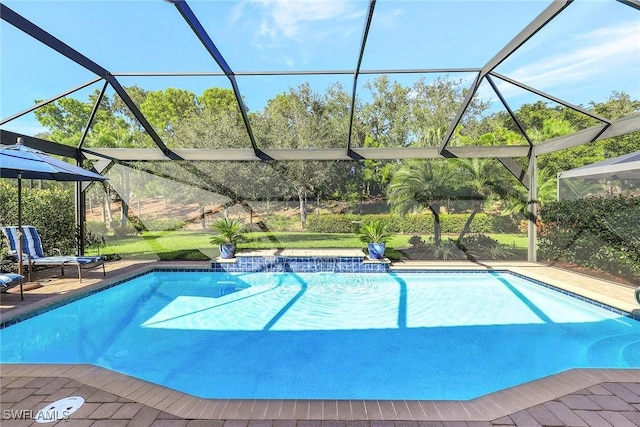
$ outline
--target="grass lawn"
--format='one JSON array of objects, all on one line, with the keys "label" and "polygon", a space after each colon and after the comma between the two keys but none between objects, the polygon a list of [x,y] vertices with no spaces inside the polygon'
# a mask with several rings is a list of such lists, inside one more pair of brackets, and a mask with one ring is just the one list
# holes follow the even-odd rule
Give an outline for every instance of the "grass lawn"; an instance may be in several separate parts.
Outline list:
[{"label": "grass lawn", "polygon": [[[106,246],[100,248],[100,254],[110,256],[117,256],[128,259],[191,260],[203,260],[212,259],[218,256],[217,246],[210,243],[211,232],[205,231],[158,231],[145,233],[120,239],[111,238],[107,240]],[[271,233],[254,232],[246,234],[247,241],[238,245],[239,249],[278,249],[301,248],[366,248],[366,244],[362,243],[356,234],[326,233],[275,232]],[[526,251],[527,245],[527,236],[522,234],[487,234],[491,237],[517,251]],[[409,240],[413,235],[395,235],[387,245],[387,256],[394,258],[402,257],[397,249],[410,247]],[[87,254],[96,254],[97,250],[87,250]],[[457,237],[453,235],[444,235],[443,239]],[[423,240],[427,241],[430,235],[422,235]]]}]

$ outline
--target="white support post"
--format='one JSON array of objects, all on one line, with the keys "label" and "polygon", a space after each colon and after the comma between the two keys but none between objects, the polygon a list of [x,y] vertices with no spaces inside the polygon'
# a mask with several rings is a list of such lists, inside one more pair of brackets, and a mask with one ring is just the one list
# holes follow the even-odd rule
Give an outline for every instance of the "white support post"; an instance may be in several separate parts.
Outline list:
[{"label": "white support post", "polygon": [[529,201],[528,208],[528,262],[537,262],[537,228],[536,224],[537,214],[537,157],[532,153],[529,162],[529,193],[528,197]]}]

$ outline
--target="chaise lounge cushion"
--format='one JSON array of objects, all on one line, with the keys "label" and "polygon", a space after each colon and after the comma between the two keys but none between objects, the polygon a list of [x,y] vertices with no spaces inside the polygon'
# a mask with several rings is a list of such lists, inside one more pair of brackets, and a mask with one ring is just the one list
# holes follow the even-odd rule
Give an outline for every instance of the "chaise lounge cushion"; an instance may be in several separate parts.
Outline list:
[{"label": "chaise lounge cushion", "polygon": [[5,292],[15,286],[21,283],[22,279],[24,279],[24,276],[18,274],[12,273],[6,273],[4,274],[0,274],[0,292]]},{"label": "chaise lounge cushion", "polygon": [[[60,266],[62,275],[64,275],[64,266],[73,266],[77,267],[79,280],[82,281],[81,269],[102,266],[103,271],[103,275],[106,275],[104,264],[106,260],[104,256],[46,256],[42,246],[42,241],[35,227],[27,225],[21,227],[23,232],[22,237],[22,259],[23,263],[29,266],[29,273],[31,276],[32,267],[39,266]],[[0,228],[7,239],[10,254],[18,261],[18,227],[14,226],[5,226]]]}]

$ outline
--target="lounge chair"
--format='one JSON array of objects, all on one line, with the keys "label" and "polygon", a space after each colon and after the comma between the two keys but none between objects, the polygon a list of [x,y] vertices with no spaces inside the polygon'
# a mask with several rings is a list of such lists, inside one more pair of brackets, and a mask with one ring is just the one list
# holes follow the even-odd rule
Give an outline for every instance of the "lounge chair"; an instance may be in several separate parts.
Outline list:
[{"label": "lounge chair", "polygon": [[12,273],[2,273],[0,276],[0,293],[5,293],[10,289],[14,287],[19,285],[20,289],[21,299],[23,299],[23,282],[24,276],[18,274]]},{"label": "lounge chair", "polygon": [[[23,252],[22,256],[23,262],[28,266],[29,272],[29,281],[31,281],[31,273],[34,267],[41,266],[60,266],[62,275],[64,275],[64,266],[76,266],[78,270],[78,279],[82,282],[81,270],[84,268],[93,268],[102,266],[104,276],[106,273],[104,263],[106,259],[102,256],[46,256],[43,249],[41,239],[35,227],[31,226],[23,226],[23,241],[22,248]],[[7,227],[0,227],[6,238],[8,243],[10,253],[17,262],[18,258],[18,227],[13,226]]]}]

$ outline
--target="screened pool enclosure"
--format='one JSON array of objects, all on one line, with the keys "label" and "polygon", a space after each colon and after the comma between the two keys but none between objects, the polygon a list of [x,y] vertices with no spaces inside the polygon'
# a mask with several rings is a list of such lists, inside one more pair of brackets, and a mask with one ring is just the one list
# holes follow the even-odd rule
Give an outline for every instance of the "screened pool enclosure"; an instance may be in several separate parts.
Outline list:
[{"label": "screened pool enclosure", "polygon": [[640,150],[626,155],[605,160],[578,168],[563,172],[558,175],[558,200],[569,200],[590,197],[596,197],[633,196],[640,197]]},{"label": "screened pool enclosure", "polygon": [[[192,241],[211,234],[210,224],[221,217],[239,218],[252,230],[250,246],[283,248],[293,244],[329,247],[352,246],[354,233],[367,221],[383,217],[397,238],[391,242],[390,258],[429,259],[538,259],[536,218],[546,202],[556,200],[557,174],[601,160],[636,153],[640,148],[640,4],[637,0],[496,2],[400,1],[371,0],[307,2],[218,2],[169,0],[120,2],[2,1],[0,10],[2,38],[1,143],[7,146],[22,137],[28,146],[74,161],[109,177],[107,185],[67,187],[75,194],[77,236],[91,235],[114,255],[163,259],[176,255],[174,235]],[[199,244],[204,260],[218,255],[212,245]],[[77,251],[91,250],[84,239],[79,239]],[[1,222],[12,222],[12,213],[5,208]]]}]

